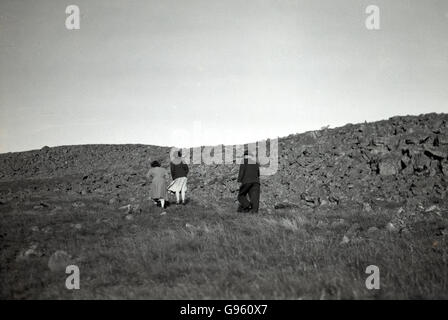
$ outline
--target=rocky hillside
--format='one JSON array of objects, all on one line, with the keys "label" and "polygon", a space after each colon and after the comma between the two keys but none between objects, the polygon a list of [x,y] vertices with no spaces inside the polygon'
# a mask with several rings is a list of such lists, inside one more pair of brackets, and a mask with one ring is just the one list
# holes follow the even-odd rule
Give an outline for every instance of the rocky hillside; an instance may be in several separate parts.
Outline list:
[{"label": "rocky hillside", "polygon": [[[377,206],[401,206],[418,207],[434,205],[444,206],[447,202],[448,176],[448,114],[426,114],[418,116],[402,116],[372,123],[350,124],[334,129],[326,129],[288,136],[279,140],[279,165],[277,174],[262,178],[262,210],[270,211],[287,207],[326,207],[350,205],[368,211]],[[64,146],[17,153],[0,154],[0,202],[5,203],[12,199],[21,200],[40,190],[62,196],[66,194],[101,197],[110,205],[131,204],[137,210],[145,198],[149,187],[144,176],[149,166],[148,160],[160,159],[163,166],[168,167],[170,148],[141,145],[84,145],[80,146]],[[192,165],[189,180],[189,194],[192,200],[201,204],[218,208],[236,207],[235,200],[238,187],[236,180],[238,165]],[[22,188],[24,180],[28,180],[26,189]]]}]

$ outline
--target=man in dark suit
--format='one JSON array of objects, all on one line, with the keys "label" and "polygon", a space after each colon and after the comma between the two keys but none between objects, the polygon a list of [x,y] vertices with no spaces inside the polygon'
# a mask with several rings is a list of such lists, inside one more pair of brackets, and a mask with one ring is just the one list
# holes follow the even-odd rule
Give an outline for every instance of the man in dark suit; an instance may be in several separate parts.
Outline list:
[{"label": "man in dark suit", "polygon": [[[238,200],[240,205],[237,212],[250,212],[257,213],[259,208],[260,188],[260,169],[259,164],[256,160],[254,156],[249,155],[248,151],[244,151],[244,162],[240,166],[238,180],[241,184],[238,195]],[[248,194],[250,201],[246,198]]]}]

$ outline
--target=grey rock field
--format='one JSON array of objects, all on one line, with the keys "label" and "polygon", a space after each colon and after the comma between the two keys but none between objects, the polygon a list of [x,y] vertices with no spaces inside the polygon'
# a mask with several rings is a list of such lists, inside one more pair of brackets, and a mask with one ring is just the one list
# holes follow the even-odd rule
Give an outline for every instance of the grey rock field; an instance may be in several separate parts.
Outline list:
[{"label": "grey rock field", "polygon": [[[278,173],[261,178],[261,205],[259,215],[236,214],[238,164],[209,165],[192,163],[188,183],[188,204],[184,207],[170,206],[165,210],[155,207],[148,198],[149,184],[145,177],[150,160],[160,160],[163,167],[169,168],[169,147],[142,145],[83,145],[50,147],[24,152],[0,154],[1,272],[1,297],[17,299],[38,298],[271,298],[320,298],[323,292],[326,298],[446,298],[447,291],[448,169],[448,114],[425,114],[417,116],[399,116],[378,122],[353,124],[287,136],[279,139]],[[385,273],[383,292],[369,292],[364,288],[365,268],[376,261],[384,268],[396,268]],[[70,256],[81,265],[81,291],[71,292],[64,288],[64,267]],[[406,272],[415,276],[406,290],[399,290],[400,276]]]}]

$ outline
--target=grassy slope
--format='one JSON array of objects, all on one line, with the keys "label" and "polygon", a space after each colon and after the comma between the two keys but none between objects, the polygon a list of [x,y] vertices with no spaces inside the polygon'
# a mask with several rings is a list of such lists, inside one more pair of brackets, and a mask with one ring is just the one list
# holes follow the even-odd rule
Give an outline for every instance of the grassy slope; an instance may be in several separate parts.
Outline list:
[{"label": "grassy slope", "polygon": [[[228,298],[232,299],[257,298],[283,299],[392,298],[448,298],[446,237],[439,233],[439,228],[446,224],[446,219],[431,213],[426,214],[423,221],[414,220],[408,227],[409,233],[387,232],[383,227],[394,215],[398,208],[384,208],[376,212],[364,213],[347,208],[294,211],[290,209],[278,210],[273,214],[248,215],[235,213],[230,205],[218,211],[202,207],[193,200],[187,207],[170,207],[165,215],[160,215],[161,210],[140,199],[145,213],[136,214],[133,220],[125,220],[123,211],[108,205],[102,196],[58,195],[49,191],[35,194],[28,200],[0,206],[2,221],[0,225],[1,246],[0,261],[0,298],[156,298]],[[65,289],[65,272],[51,272],[47,266],[48,258],[56,250],[64,250],[72,255],[81,272],[81,290],[70,291]],[[366,278],[365,269],[370,263],[379,266],[381,274],[381,289],[369,291],[364,284]],[[37,245],[37,254],[21,260],[16,257],[33,244]],[[349,234],[351,241],[341,245],[342,236],[356,223],[360,224]],[[49,208],[32,209],[40,200],[49,203]],[[380,227],[379,231],[370,233],[366,230],[373,226]],[[73,208],[74,201],[81,202],[86,206]],[[73,228],[76,223],[81,224],[81,229]]]}]

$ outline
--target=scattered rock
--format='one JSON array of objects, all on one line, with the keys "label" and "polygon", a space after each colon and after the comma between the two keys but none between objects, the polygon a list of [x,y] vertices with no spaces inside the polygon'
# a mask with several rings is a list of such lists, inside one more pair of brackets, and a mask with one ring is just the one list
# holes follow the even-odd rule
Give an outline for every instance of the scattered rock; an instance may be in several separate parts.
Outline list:
[{"label": "scattered rock", "polygon": [[446,176],[448,176],[448,161],[445,161],[441,163],[441,169],[442,173]]},{"label": "scattered rock", "polygon": [[81,230],[82,228],[82,224],[78,223],[76,224],[71,224],[71,227],[77,230]]},{"label": "scattered rock", "polygon": [[37,255],[37,251],[36,251],[38,246],[36,245],[32,245],[31,247],[24,252],[24,256],[27,257],[33,255]]},{"label": "scattered rock", "polygon": [[398,230],[395,225],[390,222],[386,225],[386,230],[390,232],[397,232]]},{"label": "scattered rock", "polygon": [[448,158],[448,154],[445,152],[439,149],[426,148],[425,153],[427,155],[431,158],[438,160],[442,160]]},{"label": "scattered rock", "polygon": [[23,261],[28,259],[29,258],[34,256],[35,257],[41,256],[41,253],[37,250],[38,246],[37,244],[32,244],[29,248],[24,250],[16,257],[16,261]]},{"label": "scattered rock", "polygon": [[340,226],[345,225],[345,220],[342,218],[339,219],[334,221],[331,224],[332,227],[336,227]]},{"label": "scattered rock", "polygon": [[435,211],[439,211],[439,207],[436,205],[432,205],[424,211],[427,213],[429,213]]},{"label": "scattered rock", "polygon": [[65,271],[66,267],[71,264],[71,256],[66,252],[62,250],[58,250],[52,254],[49,259],[48,264],[49,269],[54,272],[63,271]]},{"label": "scattered rock", "polygon": [[78,208],[85,207],[85,203],[77,201],[73,203],[72,202],[72,206],[75,208]]},{"label": "scattered rock", "polygon": [[124,206],[123,206],[118,209],[121,210],[126,210],[124,211],[128,214],[131,213],[132,209],[131,205],[129,204]]},{"label": "scattered rock", "polygon": [[373,226],[374,227],[370,227],[367,231],[367,232],[373,234],[371,233],[375,233],[379,231],[379,230],[378,228]]},{"label": "scattered rock", "polygon": [[385,159],[380,162],[378,167],[379,169],[379,174],[384,176],[388,176],[397,174],[398,170],[398,166],[397,165],[393,159]]},{"label": "scattered rock", "polygon": [[278,210],[279,209],[285,209],[298,208],[299,206],[295,204],[291,203],[284,202],[282,203],[277,203],[274,205],[274,209]]},{"label": "scattered rock", "polygon": [[350,240],[348,236],[344,235],[341,242],[339,243],[342,244],[346,244],[350,242]]},{"label": "scattered rock", "polygon": [[368,212],[366,213],[372,212],[372,208],[370,204],[368,203],[363,203],[363,211]]},{"label": "scattered rock", "polygon": [[41,230],[42,232],[47,234],[52,232],[52,228],[49,226],[47,226],[42,229]]},{"label": "scattered rock", "polygon": [[301,200],[305,202],[305,204],[309,206],[313,206],[319,203],[317,198],[304,193],[303,192],[300,196]]},{"label": "scattered rock", "polygon": [[42,209],[44,208],[48,208],[49,206],[48,204],[44,202],[41,202],[37,205],[33,206],[33,209],[36,210]]},{"label": "scattered rock", "polygon": [[430,159],[423,154],[421,153],[417,153],[417,154],[413,156],[413,164],[414,172],[418,173],[422,173],[426,171],[430,166]]},{"label": "scattered rock", "polygon": [[438,136],[437,142],[438,142],[437,144],[438,146],[443,145],[448,145],[448,137],[446,136],[440,136],[439,138]]}]

